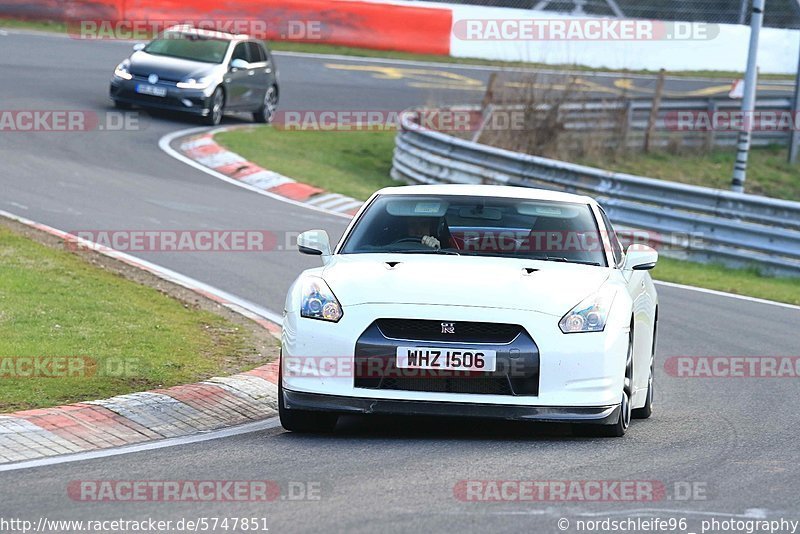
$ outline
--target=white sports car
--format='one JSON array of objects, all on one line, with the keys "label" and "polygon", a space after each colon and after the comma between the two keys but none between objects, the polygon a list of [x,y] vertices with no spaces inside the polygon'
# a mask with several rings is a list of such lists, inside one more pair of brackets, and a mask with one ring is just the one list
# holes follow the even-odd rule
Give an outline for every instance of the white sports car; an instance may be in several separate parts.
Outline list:
[{"label": "white sports car", "polygon": [[653,402],[653,368],[658,308],[656,290],[647,271],[655,266],[659,254],[649,246],[631,245],[625,253],[603,209],[589,197],[525,188],[494,186],[431,185],[387,188],[374,193],[354,218],[333,251],[326,232],[314,229],[298,236],[300,253],[320,255],[324,266],[304,271],[291,286],[285,303],[279,387],[280,421],[287,430],[306,432],[332,431],[341,414],[397,414],[486,417],[498,419],[578,423],[591,434],[622,436],[633,418],[649,418]]}]

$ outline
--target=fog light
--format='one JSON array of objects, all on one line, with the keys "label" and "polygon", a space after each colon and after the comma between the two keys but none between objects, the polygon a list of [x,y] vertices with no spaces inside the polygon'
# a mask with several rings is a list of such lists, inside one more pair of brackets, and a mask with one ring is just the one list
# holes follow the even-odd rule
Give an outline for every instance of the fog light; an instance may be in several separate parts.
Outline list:
[{"label": "fog light", "polygon": [[192,101],[184,98],[181,101],[185,107],[192,107],[193,105]]}]

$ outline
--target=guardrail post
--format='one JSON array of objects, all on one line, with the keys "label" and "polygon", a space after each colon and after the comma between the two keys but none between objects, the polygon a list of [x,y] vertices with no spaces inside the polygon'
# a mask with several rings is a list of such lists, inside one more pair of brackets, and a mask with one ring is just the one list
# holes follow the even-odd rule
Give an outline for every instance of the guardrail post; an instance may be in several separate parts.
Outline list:
[{"label": "guardrail post", "polygon": [[[789,150],[788,161],[791,165],[796,163],[800,146],[800,131],[797,126],[790,129],[789,138]],[[791,117],[798,117],[798,108],[800,108],[800,51],[798,57],[798,68],[795,81],[795,89],[790,110]]]},{"label": "guardrail post", "polygon": [[[706,133],[705,142],[705,146],[704,148],[706,152],[710,152],[713,148],[715,143],[716,136],[716,132],[713,127],[709,127]],[[717,101],[712,98],[709,98],[708,105],[708,110],[710,117],[714,117],[714,116],[718,109],[718,105]]]},{"label": "guardrail post", "polygon": [[624,149],[628,149],[628,139],[630,130],[632,126],[633,116],[633,100],[628,99],[624,105],[624,119],[621,126],[620,135],[620,146]]}]

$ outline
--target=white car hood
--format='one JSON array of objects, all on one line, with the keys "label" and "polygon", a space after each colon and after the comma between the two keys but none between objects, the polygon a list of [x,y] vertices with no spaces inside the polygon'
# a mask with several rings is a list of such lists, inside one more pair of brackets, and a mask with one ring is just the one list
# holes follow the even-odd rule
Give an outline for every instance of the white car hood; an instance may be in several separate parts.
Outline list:
[{"label": "white car hood", "polygon": [[[334,256],[331,261],[322,271],[322,275],[343,307],[365,304],[400,304],[468,306],[527,310],[562,316],[582,300],[599,289],[609,276],[609,269],[595,266],[552,262],[499,258],[402,254],[353,254]],[[530,274],[526,274],[525,268],[538,269]],[[387,262],[399,262],[391,269]]]}]

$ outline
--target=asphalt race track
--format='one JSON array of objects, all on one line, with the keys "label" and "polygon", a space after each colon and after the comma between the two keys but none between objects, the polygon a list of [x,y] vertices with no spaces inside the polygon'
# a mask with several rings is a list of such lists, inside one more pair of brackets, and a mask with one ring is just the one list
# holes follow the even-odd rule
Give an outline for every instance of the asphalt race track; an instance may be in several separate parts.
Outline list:
[{"label": "asphalt race track", "polygon": [[[558,518],[569,519],[568,532],[577,532],[577,520],[633,517],[688,518],[691,531],[704,518],[800,519],[798,432],[797,379],[676,378],[664,372],[664,361],[671,356],[796,356],[800,310],[660,285],[660,331],[656,370],[656,414],[647,422],[634,422],[625,439],[576,439],[567,428],[513,424],[393,419],[345,419],[333,436],[301,436],[275,429],[158,450],[0,473],[0,517],[67,519],[195,519],[199,517],[264,517],[271,532],[330,531],[338,532],[415,531],[559,532]],[[162,135],[197,125],[174,117],[152,116],[139,131],[0,133],[0,209],[68,231],[100,229],[261,229],[281,234],[322,227],[338,240],[346,220],[276,200],[229,185],[169,157],[157,147]],[[486,82],[489,69],[450,68],[279,54],[283,109],[396,109],[424,103],[475,102],[483,93],[461,77]],[[10,110],[92,110],[102,114],[113,109],[105,93],[112,68],[131,50],[128,43],[78,41],[62,37],[11,32],[0,36],[0,108]],[[280,500],[267,504],[229,503],[76,503],[66,492],[70,480],[128,480],[262,480],[319,485],[320,500]],[[318,260],[278,249],[269,253],[150,253],[137,255],[280,313],[287,286],[299,271]],[[653,502],[462,502],[453,493],[460,480],[522,480],[562,481],[615,480],[658,481],[667,493]],[[720,83],[701,80],[669,80],[668,91],[696,92]],[[415,72],[388,79],[374,67],[453,72],[457,77]],[[585,77],[597,87],[616,87],[614,76]],[[632,78],[637,87],[652,87],[653,80]],[[683,498],[687,485],[697,489],[693,498]],[[230,117],[223,124],[242,122]]]}]

